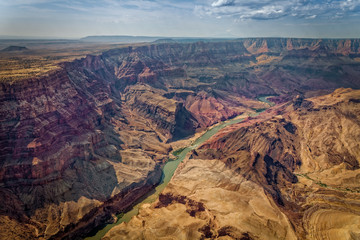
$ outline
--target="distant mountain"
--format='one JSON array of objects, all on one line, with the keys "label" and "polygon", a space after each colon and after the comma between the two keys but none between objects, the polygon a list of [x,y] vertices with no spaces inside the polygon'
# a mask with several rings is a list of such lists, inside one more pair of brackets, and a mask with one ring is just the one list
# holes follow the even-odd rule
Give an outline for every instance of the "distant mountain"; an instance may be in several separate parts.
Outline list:
[{"label": "distant mountain", "polygon": [[167,43],[180,42],[184,43],[188,43],[201,41],[206,42],[212,42],[216,41],[216,42],[220,41],[233,40],[233,38],[207,38],[185,37],[170,37],[172,38],[164,37],[142,36],[136,36],[118,35],[114,35],[112,36],[88,36],[80,39],[81,41],[90,42],[95,42],[100,43],[98,42],[109,43],[135,43],[146,42]]},{"label": "distant mountain", "polygon": [[161,38],[163,39],[158,39],[155,41],[153,42],[156,43],[176,43],[177,41],[171,38]]},{"label": "distant mountain", "polygon": [[113,36],[88,36],[80,39],[80,40],[88,42],[105,42],[116,43],[114,42],[121,43],[131,43],[148,42],[152,42],[162,38],[164,37],[160,37],[140,36],[134,36],[118,35],[120,36],[115,35]]},{"label": "distant mountain", "polygon": [[6,52],[19,51],[24,51],[29,50],[28,48],[21,46],[10,46],[6,48],[0,51],[2,52]]}]

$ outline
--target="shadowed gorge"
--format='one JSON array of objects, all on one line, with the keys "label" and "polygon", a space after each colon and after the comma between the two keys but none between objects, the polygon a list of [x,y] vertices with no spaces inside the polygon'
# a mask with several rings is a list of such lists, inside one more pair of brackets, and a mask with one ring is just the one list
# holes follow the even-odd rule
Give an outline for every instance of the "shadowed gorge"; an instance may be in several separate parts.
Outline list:
[{"label": "shadowed gorge", "polygon": [[[0,237],[16,239],[74,239],[84,237],[94,228],[115,220],[114,216],[131,206],[133,202],[160,182],[162,174],[161,167],[169,160],[171,150],[186,146],[178,140],[192,137],[213,125],[242,114],[248,116],[269,107],[268,103],[257,101],[259,97],[266,96],[277,105],[255,117],[248,117],[243,122],[226,127],[193,152],[180,166],[158,201],[141,209],[140,214],[127,224],[119,224],[104,237],[145,238],[168,236],[192,238],[209,238],[258,239],[265,235],[269,239],[320,239],[324,236],[345,236],[359,236],[360,231],[350,219],[359,220],[358,197],[359,141],[359,91],[346,88],[360,89],[360,43],[358,39],[309,39],[255,38],[219,42],[165,43],[153,43],[121,47],[73,61],[60,63],[59,68],[38,77],[0,82],[0,197],[3,204],[0,208]],[[339,219],[327,224],[323,222],[329,215]],[[331,231],[338,226],[341,231]]]}]

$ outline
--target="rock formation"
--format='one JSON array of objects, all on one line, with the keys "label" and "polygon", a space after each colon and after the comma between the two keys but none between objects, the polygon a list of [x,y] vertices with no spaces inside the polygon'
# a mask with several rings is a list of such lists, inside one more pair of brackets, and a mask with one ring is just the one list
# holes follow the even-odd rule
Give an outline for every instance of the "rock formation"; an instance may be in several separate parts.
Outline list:
[{"label": "rock formation", "polygon": [[128,223],[123,223],[110,230],[104,239],[146,239],[166,237],[178,239],[358,239],[360,232],[359,222],[360,186],[357,180],[360,173],[359,169],[360,149],[360,90],[339,89],[329,95],[306,99],[296,98],[291,102],[276,106],[258,119],[252,119],[234,126],[230,130],[225,128],[189,156],[180,166],[158,201],[151,205],[144,205],[139,214]]},{"label": "rock formation", "polygon": [[1,50],[1,52],[8,52],[21,51],[25,51],[30,50],[26,47],[20,46],[11,46],[7,47]]},{"label": "rock formation", "polygon": [[[167,161],[173,141],[189,136],[218,122],[246,112],[251,112],[268,107],[265,103],[259,102],[255,98],[266,95],[274,95],[274,101],[282,103],[296,96],[317,95],[318,90],[327,91],[339,87],[359,88],[360,57],[359,40],[267,39],[241,39],[223,42],[164,43],[125,47],[107,51],[99,55],[62,63],[59,69],[40,77],[0,83],[0,182],[1,200],[4,204],[0,207],[0,238],[10,237],[14,239],[35,238],[41,239],[58,238],[72,238],[85,235],[91,229],[111,219],[113,214],[121,212],[161,180],[161,164]],[[294,227],[306,207],[298,204],[299,213],[294,213],[284,189],[295,188],[309,179],[295,174],[303,174],[312,179],[311,173],[322,170],[321,174],[332,166],[344,166],[335,171],[354,171],[358,168],[356,146],[353,142],[332,143],[336,135],[331,135],[321,145],[318,140],[311,140],[309,136],[326,134],[320,131],[299,133],[303,126],[316,130],[303,116],[324,112],[323,117],[338,119],[324,114],[336,107],[338,116],[345,116],[339,124],[346,120],[357,123],[356,113],[349,109],[335,106],[315,107],[318,100],[304,100],[300,96],[292,105],[276,109],[284,118],[261,123],[256,131],[250,118],[246,123],[248,127],[229,133],[235,136],[225,138],[226,146],[232,146],[235,137],[241,140],[253,141],[255,145],[245,145],[238,149],[223,149],[225,145],[215,141],[204,146],[200,155],[207,173],[215,171],[210,163],[226,172],[213,173],[220,182],[208,182],[209,186],[222,182],[232,190],[233,173],[245,182],[244,192],[250,186],[260,190],[248,195],[259,201],[265,199],[271,211],[268,224],[258,219],[254,220],[259,229],[267,224],[276,227],[280,222],[282,233],[264,232],[267,236],[304,236],[311,231],[304,226]],[[209,209],[205,207],[201,220],[194,222],[194,226],[205,226],[201,233],[190,231],[195,236],[217,234],[252,237],[255,230],[250,227],[245,231],[235,226],[230,228],[224,222],[222,231],[213,225],[215,215],[208,215]],[[165,202],[179,202],[180,206],[196,216],[202,207],[201,198],[179,198],[171,190],[162,197],[166,201],[158,204],[161,211],[172,206]],[[341,129],[334,125],[324,126],[345,138],[345,133],[355,134],[357,125],[349,125]],[[222,149],[222,156],[210,152],[205,146],[216,146]],[[357,97],[342,104],[357,107]],[[263,210],[257,201],[253,211],[255,215]],[[348,181],[350,192],[345,192],[350,196],[355,189]],[[317,215],[306,215],[314,221],[318,219]],[[242,177],[242,169],[247,170],[248,175]],[[322,147],[327,149],[328,155],[324,154]],[[251,167],[245,159],[251,159]],[[258,184],[270,185],[264,188]],[[280,132],[283,139],[278,141]],[[305,190],[295,194],[305,194]],[[353,215],[343,215],[347,219]]]}]

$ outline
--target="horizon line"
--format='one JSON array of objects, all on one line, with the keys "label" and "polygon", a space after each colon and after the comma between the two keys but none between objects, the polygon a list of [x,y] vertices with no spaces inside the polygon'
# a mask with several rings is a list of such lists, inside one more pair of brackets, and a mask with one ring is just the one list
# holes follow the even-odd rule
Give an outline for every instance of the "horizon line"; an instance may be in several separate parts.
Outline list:
[{"label": "horizon line", "polygon": [[0,41],[7,40],[70,40],[77,41],[92,37],[102,37],[106,38],[115,37],[120,37],[143,38],[147,38],[160,39],[158,40],[165,39],[184,39],[182,40],[189,39],[224,39],[228,40],[247,39],[320,39],[332,39],[336,40],[355,39],[360,39],[360,37],[309,37],[277,36],[260,36],[254,37],[256,36],[248,37],[217,37],[219,36],[214,37],[206,36],[208,37],[192,36],[162,36],[140,35],[89,35],[81,37],[47,36],[27,36],[5,35],[0,35]]}]

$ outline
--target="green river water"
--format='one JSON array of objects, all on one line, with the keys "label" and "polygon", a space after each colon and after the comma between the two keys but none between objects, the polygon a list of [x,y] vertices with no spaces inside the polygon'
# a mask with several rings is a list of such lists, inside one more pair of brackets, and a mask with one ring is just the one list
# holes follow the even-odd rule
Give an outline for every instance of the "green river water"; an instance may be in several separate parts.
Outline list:
[{"label": "green river water", "polygon": [[[116,222],[112,224],[108,224],[101,230],[97,231],[96,235],[89,237],[85,238],[85,240],[99,240],[113,227],[123,222],[129,222],[132,217],[138,214],[139,209],[143,204],[155,202],[160,194],[169,182],[178,166],[183,160],[188,152],[196,148],[207,140],[215,134],[220,130],[227,126],[243,121],[245,119],[233,118],[235,119],[225,121],[213,127],[193,142],[191,146],[184,148],[180,154],[178,155],[176,160],[170,161],[165,164],[163,168],[163,173],[162,180],[158,186],[153,190],[149,192],[135,202],[131,210],[123,214],[121,214]],[[267,98],[268,96],[258,98],[259,100],[267,103],[271,106],[273,106],[273,103],[268,101]],[[261,112],[257,112],[251,116],[256,116]]]}]

